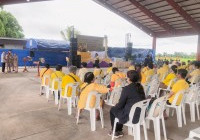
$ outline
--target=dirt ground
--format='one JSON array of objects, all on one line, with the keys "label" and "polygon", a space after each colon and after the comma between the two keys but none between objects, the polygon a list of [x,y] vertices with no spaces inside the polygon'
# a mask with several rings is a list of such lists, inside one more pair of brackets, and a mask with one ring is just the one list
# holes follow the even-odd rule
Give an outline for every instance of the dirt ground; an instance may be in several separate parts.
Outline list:
[{"label": "dirt ground", "polygon": [[[28,73],[23,73],[21,68],[18,74],[14,73],[4,74],[0,73],[0,140],[111,140],[111,138],[107,135],[111,127],[110,126],[109,112],[110,108],[109,106],[105,106],[104,111],[105,127],[103,130],[101,127],[100,122],[97,122],[97,129],[95,132],[91,132],[90,129],[89,112],[85,111],[81,114],[80,124],[76,126],[76,122],[75,115],[76,109],[73,109],[73,114],[70,116],[67,115],[66,103],[59,112],[56,105],[55,105],[53,100],[47,103],[45,96],[39,96],[40,86],[40,81],[37,75],[36,69],[31,68]],[[200,127],[200,121],[196,120],[193,124],[190,120],[190,114],[188,108],[187,109],[186,115],[187,121],[187,125],[183,126],[182,128],[178,128],[177,125],[176,115],[169,118],[166,122],[167,137],[171,140],[183,140],[188,137],[190,130],[195,128]],[[154,131],[152,125],[149,131],[148,129],[148,134],[149,140],[154,140]],[[124,130],[125,136],[120,140],[133,140],[133,137],[127,135],[127,129],[125,126]],[[68,72],[65,68],[63,72]],[[143,140],[143,130],[141,133]]]}]

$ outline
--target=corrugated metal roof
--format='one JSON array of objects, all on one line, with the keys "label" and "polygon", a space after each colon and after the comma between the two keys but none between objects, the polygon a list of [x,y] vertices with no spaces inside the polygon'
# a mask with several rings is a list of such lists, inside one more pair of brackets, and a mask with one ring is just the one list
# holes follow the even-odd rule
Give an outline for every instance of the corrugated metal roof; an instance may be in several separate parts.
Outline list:
[{"label": "corrugated metal roof", "polygon": [[[182,36],[187,35],[195,35],[200,34],[200,0],[92,0],[103,6],[119,15],[127,20],[151,36],[160,37]],[[5,5],[3,4],[7,4],[27,2],[27,0],[0,0],[0,4]],[[30,0],[30,2],[44,1],[46,0]]]}]

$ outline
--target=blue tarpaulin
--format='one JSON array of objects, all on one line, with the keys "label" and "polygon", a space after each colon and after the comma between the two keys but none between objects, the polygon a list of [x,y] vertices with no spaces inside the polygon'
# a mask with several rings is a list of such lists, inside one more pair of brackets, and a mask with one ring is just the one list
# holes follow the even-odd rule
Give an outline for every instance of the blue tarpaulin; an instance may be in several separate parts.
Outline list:
[{"label": "blue tarpaulin", "polygon": [[37,39],[29,39],[28,41],[27,39],[26,48],[26,49],[33,50],[48,51],[69,51],[70,47],[70,43],[67,41],[61,41],[53,40]]}]

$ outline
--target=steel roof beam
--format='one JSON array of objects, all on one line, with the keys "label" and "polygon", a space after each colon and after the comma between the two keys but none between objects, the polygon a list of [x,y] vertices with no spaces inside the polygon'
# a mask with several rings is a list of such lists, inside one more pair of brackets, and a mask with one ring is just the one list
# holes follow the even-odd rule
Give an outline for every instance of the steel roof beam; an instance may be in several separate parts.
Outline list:
[{"label": "steel roof beam", "polygon": [[146,15],[159,25],[163,28],[168,32],[173,32],[174,28],[164,21],[158,17],[153,13],[145,7],[135,0],[128,0],[139,9]]},{"label": "steel roof beam", "polygon": [[171,6],[175,9],[174,10],[178,11],[176,12],[179,13],[191,26],[199,32],[200,32],[200,24],[193,19],[185,10],[181,7],[173,0],[166,0],[170,6]]}]

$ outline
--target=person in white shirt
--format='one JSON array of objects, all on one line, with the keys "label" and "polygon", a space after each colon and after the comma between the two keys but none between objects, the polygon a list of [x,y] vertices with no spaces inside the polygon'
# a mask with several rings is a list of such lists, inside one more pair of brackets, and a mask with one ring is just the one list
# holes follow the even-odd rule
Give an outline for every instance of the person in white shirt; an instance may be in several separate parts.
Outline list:
[{"label": "person in white shirt", "polygon": [[5,52],[2,52],[1,57],[2,70],[3,74],[5,71],[5,56],[6,56]]},{"label": "person in white shirt", "polygon": [[78,75],[78,76],[83,83],[84,81],[84,77],[87,72],[89,72],[87,68],[87,63],[85,62],[82,63],[82,68],[79,70]]}]

